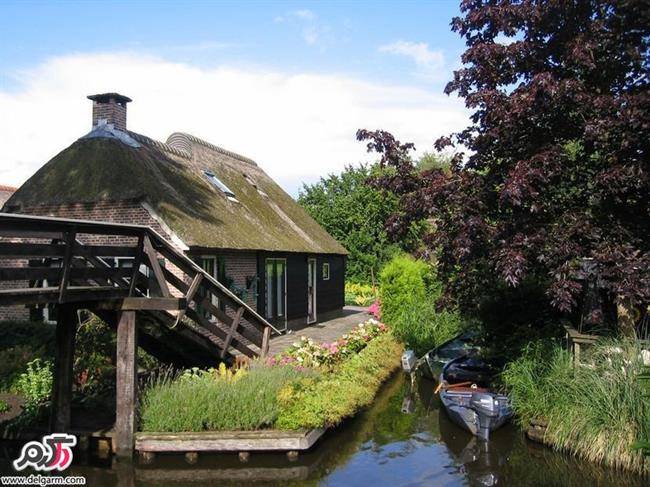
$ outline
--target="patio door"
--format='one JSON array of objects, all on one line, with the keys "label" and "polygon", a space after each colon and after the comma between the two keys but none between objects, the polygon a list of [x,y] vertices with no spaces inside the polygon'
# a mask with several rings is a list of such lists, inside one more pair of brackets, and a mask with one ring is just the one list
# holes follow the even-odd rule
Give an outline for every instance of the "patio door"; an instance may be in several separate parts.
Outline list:
[{"label": "patio door", "polygon": [[266,313],[266,317],[273,325],[286,330],[286,259],[266,259],[266,291],[265,295]]},{"label": "patio door", "polygon": [[308,291],[308,316],[307,318],[308,324],[314,323],[317,319],[316,308],[317,303],[316,296],[316,259],[309,258],[308,261],[308,281],[307,285]]}]

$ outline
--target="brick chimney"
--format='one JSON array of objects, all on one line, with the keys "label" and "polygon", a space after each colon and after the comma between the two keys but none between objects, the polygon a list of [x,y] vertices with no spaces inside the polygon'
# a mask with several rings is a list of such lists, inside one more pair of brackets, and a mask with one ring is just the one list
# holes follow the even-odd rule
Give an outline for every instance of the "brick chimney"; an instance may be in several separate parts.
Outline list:
[{"label": "brick chimney", "polygon": [[124,131],[126,130],[126,119],[127,103],[133,101],[129,98],[117,93],[105,93],[87,96],[87,98],[93,101],[92,122],[93,127],[97,126],[102,119],[109,124],[113,124],[115,128]]}]

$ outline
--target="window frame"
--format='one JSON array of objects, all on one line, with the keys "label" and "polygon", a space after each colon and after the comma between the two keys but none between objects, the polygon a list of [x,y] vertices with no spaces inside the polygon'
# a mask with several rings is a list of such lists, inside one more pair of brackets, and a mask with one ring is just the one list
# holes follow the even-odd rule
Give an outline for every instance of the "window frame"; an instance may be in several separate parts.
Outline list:
[{"label": "window frame", "polygon": [[327,281],[329,281],[331,276],[331,270],[329,262],[323,262],[322,267],[322,280]]}]

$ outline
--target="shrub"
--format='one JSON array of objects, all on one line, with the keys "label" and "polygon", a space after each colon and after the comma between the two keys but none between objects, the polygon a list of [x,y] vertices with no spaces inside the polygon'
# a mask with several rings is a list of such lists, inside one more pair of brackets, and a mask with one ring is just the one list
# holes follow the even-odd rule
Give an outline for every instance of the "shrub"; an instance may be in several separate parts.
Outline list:
[{"label": "shrub", "polygon": [[555,448],[572,452],[583,459],[638,471],[648,471],[648,465],[644,465],[642,453],[631,448],[635,441],[648,437],[650,411],[643,395],[643,388],[637,378],[642,369],[639,345],[622,341],[607,341],[595,345],[581,357],[582,364],[574,366],[571,355],[556,344],[537,342],[531,344],[521,357],[508,365],[503,375],[520,422],[523,426],[527,426],[531,419],[542,418],[548,421],[547,438]]},{"label": "shrub", "polygon": [[376,288],[368,284],[359,284],[351,282],[345,282],[345,305],[367,306],[371,305],[377,298],[378,294]]},{"label": "shrub", "polygon": [[177,377],[166,374],[154,380],[146,387],[141,399],[141,430],[146,431],[160,431],[179,432],[184,431],[253,430],[271,426],[278,415],[278,392],[287,382],[304,376],[306,372],[301,372],[291,367],[264,367],[256,364],[250,370],[229,374],[223,369],[204,371],[194,370]]},{"label": "shrub", "polygon": [[394,335],[419,355],[451,338],[459,332],[461,322],[459,314],[454,311],[436,311],[435,304],[441,293],[441,285],[436,279],[432,267],[426,263],[406,255],[401,255],[392,259],[382,270],[380,292],[382,320],[392,327]]},{"label": "shrub", "polygon": [[43,405],[49,398],[51,393],[53,382],[52,363],[48,361],[43,361],[40,359],[35,359],[27,364],[26,372],[20,374],[13,387],[15,392],[24,396],[27,402],[27,408]]},{"label": "shrub", "polygon": [[0,399],[0,414],[6,413],[6,412],[10,411],[11,407],[6,401]]},{"label": "shrub", "polygon": [[0,390],[8,390],[21,373],[25,371],[25,365],[37,358],[45,360],[53,357],[54,347],[54,336],[55,326],[40,322],[18,321],[2,321],[0,325],[0,354],[3,358],[0,362]]},{"label": "shrub", "polygon": [[415,351],[419,357],[432,348],[454,337],[461,331],[461,319],[458,312],[444,310],[436,311],[433,302],[423,302],[417,307],[405,307],[398,319],[396,334],[407,346]]},{"label": "shrub", "polygon": [[378,336],[356,355],[345,360],[329,372],[316,377],[309,377],[294,381],[281,390],[279,396],[280,411],[275,426],[280,429],[322,428],[338,424],[345,418],[353,415],[360,409],[371,403],[383,381],[399,366],[402,347],[390,332]]}]

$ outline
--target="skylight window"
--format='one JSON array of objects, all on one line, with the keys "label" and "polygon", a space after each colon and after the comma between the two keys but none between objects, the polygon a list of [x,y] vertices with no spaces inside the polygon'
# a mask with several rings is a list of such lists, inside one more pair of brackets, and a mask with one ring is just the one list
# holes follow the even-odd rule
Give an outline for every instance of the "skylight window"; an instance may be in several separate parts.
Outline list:
[{"label": "skylight window", "polygon": [[210,183],[220,191],[226,195],[229,200],[237,202],[235,194],[216,176],[210,171],[204,170],[203,172],[206,177]]}]

